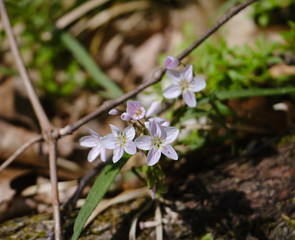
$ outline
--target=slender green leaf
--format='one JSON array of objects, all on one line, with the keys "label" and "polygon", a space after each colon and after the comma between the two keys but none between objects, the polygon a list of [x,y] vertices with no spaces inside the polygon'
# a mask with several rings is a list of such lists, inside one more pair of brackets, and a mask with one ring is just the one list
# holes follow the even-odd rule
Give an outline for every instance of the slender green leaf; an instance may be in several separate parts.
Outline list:
[{"label": "slender green leaf", "polygon": [[206,104],[206,103],[218,100],[224,100],[236,98],[254,97],[257,96],[271,96],[278,95],[295,94],[295,87],[283,87],[281,88],[258,89],[252,89],[232,90],[225,90],[217,91],[214,93],[206,96],[198,101],[198,105]]},{"label": "slender green leaf", "polygon": [[240,98],[249,97],[260,96],[279,95],[290,94],[294,94],[295,92],[295,87],[286,87],[285,88],[281,88],[261,89],[253,89],[233,90],[229,90],[217,91],[215,94],[218,99],[223,100],[235,98]]},{"label": "slender green leaf", "polygon": [[61,39],[64,44],[68,49],[74,56],[79,63],[84,67],[96,82],[107,90],[106,96],[110,98],[115,98],[120,97],[123,93],[119,87],[105,74],[103,73],[97,64],[81,44],[74,38],[69,34],[65,32],[64,31],[61,35]]},{"label": "slender green leaf", "polygon": [[77,217],[74,226],[74,233],[72,239],[73,240],[77,240],[79,237],[87,220],[110,187],[113,182],[115,178],[119,173],[121,169],[127,161],[128,159],[129,158],[124,155],[122,159],[116,163],[115,164],[111,163],[106,166],[102,171],[99,176],[96,180],[86,199],[86,200]]}]

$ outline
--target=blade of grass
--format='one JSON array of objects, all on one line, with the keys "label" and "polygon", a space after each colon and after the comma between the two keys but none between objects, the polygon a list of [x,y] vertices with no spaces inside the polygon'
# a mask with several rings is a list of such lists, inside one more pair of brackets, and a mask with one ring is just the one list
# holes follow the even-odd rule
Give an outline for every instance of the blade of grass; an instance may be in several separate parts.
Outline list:
[{"label": "blade of grass", "polygon": [[104,95],[109,97],[107,98],[117,98],[123,95],[122,91],[107,75],[103,73],[96,63],[85,49],[76,39],[72,37],[69,33],[63,32],[61,35],[61,40],[67,48],[74,56],[79,63],[84,67],[91,76],[100,86],[104,87],[107,91]]},{"label": "blade of grass", "polygon": [[113,182],[115,178],[119,173],[121,169],[127,161],[128,157],[123,156],[123,158],[115,164],[111,163],[107,165],[102,171],[99,176],[96,180],[86,199],[84,204],[79,213],[76,219],[74,226],[74,232],[72,240],[77,240],[79,237],[87,220],[90,216],[109,188]]},{"label": "blade of grass", "polygon": [[258,89],[251,89],[231,90],[226,90],[216,91],[216,92],[206,96],[198,101],[198,105],[201,105],[210,102],[218,100],[226,100],[236,98],[242,98],[260,96],[273,96],[278,95],[295,94],[295,87],[283,87],[281,88]]},{"label": "blade of grass", "polygon": [[279,95],[290,94],[295,93],[295,87],[283,87],[285,88],[281,88],[261,89],[252,89],[234,90],[230,90],[218,91],[215,93],[217,98],[221,100],[223,100],[235,98],[254,97],[255,96],[264,96]]}]

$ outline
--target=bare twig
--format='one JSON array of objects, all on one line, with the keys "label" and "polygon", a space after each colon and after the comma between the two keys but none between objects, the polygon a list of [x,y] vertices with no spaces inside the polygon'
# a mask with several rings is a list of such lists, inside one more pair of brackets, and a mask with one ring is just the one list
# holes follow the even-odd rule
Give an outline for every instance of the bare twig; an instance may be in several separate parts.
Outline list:
[{"label": "bare twig", "polygon": [[55,223],[55,240],[61,240],[61,228],[60,219],[59,204],[57,182],[56,159],[56,138],[53,134],[52,128],[50,122],[45,113],[43,109],[31,83],[27,72],[22,59],[16,42],[13,34],[11,25],[6,10],[3,0],[0,0],[0,10],[3,24],[10,44],[11,50],[15,59],[17,66],[19,72],[22,80],[28,93],[29,98],[39,123],[41,127],[43,139],[45,140],[48,145],[50,150],[49,154],[50,168],[50,174],[52,190],[52,198],[53,212]]},{"label": "bare twig", "polygon": [[[114,100],[110,100],[105,102],[98,108],[93,112],[87,115],[81,119],[71,125],[68,125],[60,130],[58,134],[59,137],[64,136],[70,134],[91,120],[97,117],[103,113],[108,111],[130,98],[134,96],[148,87],[160,81],[165,73],[165,68],[161,68],[156,70],[152,76],[136,88],[122,96]],[[195,49],[210,36],[215,32],[230,19],[238,13],[243,9],[257,0],[248,0],[243,3],[233,7],[211,28],[200,38],[196,41],[193,44],[178,55],[178,59],[181,60],[189,54]]]},{"label": "bare twig", "polygon": [[43,139],[41,135],[39,135],[33,138],[28,142],[24,144],[19,148],[18,148],[16,152],[13,153],[0,167],[0,172],[2,171],[10,164],[20,155],[28,148],[35,143],[42,140]]}]

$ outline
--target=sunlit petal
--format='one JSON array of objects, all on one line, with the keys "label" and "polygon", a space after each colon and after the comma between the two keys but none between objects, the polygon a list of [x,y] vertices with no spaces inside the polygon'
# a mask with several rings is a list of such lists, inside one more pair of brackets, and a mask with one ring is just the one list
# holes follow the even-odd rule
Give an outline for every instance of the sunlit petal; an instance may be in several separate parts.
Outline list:
[{"label": "sunlit petal", "polygon": [[194,77],[191,82],[190,89],[194,92],[198,92],[203,90],[206,86],[206,81],[203,79],[198,77]]},{"label": "sunlit petal", "polygon": [[110,127],[114,136],[117,137],[121,132],[121,130],[117,127],[111,124],[110,123]]},{"label": "sunlit petal", "polygon": [[182,95],[184,100],[189,107],[195,107],[196,105],[196,98],[194,93],[190,91],[186,91],[185,93],[184,91]]},{"label": "sunlit petal", "polygon": [[184,69],[182,73],[182,77],[187,80],[190,81],[192,80],[193,74],[193,69],[192,65],[187,65]]},{"label": "sunlit petal", "polygon": [[152,146],[152,137],[150,136],[145,135],[141,136],[137,138],[136,138],[134,142],[137,147],[138,148],[142,150],[150,150]]},{"label": "sunlit petal", "polygon": [[116,147],[117,143],[117,141],[113,134],[109,134],[101,138],[101,144],[104,148],[109,149],[114,149]]},{"label": "sunlit petal", "polygon": [[130,141],[131,142],[127,142],[126,147],[125,145],[124,149],[128,154],[133,155],[136,153],[136,146],[134,142]]},{"label": "sunlit petal", "polygon": [[89,162],[91,162],[95,160],[98,156],[100,153],[100,147],[95,147],[91,149],[89,153],[87,158]]},{"label": "sunlit petal", "polygon": [[179,85],[174,85],[170,86],[164,90],[163,95],[164,97],[168,99],[177,98],[181,93],[181,89]]},{"label": "sunlit petal", "polygon": [[175,70],[168,70],[167,69],[166,74],[171,82],[174,84],[178,84],[180,80],[181,74],[181,73]]},{"label": "sunlit petal", "polygon": [[105,148],[101,147],[100,157],[103,162],[107,161],[106,160],[106,152]]},{"label": "sunlit petal", "polygon": [[96,145],[101,143],[99,143],[99,139],[93,136],[85,136],[81,138],[80,137],[79,143],[80,141],[80,145],[84,147],[89,147],[87,148],[98,146]]},{"label": "sunlit petal", "polygon": [[152,123],[151,121],[150,128],[150,135],[154,137],[155,136],[161,137],[162,135],[162,131],[158,123],[154,121]]},{"label": "sunlit petal", "polygon": [[123,154],[124,151],[122,147],[118,147],[114,149],[113,154],[113,162],[115,163],[117,162],[122,158]]},{"label": "sunlit petal", "polygon": [[87,130],[91,135],[95,137],[100,138],[100,135],[96,132],[93,130],[89,128],[87,128]]},{"label": "sunlit petal", "polygon": [[177,137],[179,133],[179,129],[175,127],[167,127],[163,130],[166,134],[165,143],[169,144],[173,142]]},{"label": "sunlit petal", "polygon": [[163,147],[162,152],[163,154],[169,158],[173,159],[174,160],[178,160],[178,156],[176,152],[172,146],[171,145],[167,145]]},{"label": "sunlit petal", "polygon": [[156,164],[159,160],[161,156],[161,151],[157,150],[154,148],[153,148],[148,152],[147,159],[147,164],[148,166],[152,166]]},{"label": "sunlit petal", "polygon": [[129,141],[133,140],[133,137],[134,139],[136,133],[134,127],[132,125],[128,126],[128,127],[124,129],[123,133]]}]

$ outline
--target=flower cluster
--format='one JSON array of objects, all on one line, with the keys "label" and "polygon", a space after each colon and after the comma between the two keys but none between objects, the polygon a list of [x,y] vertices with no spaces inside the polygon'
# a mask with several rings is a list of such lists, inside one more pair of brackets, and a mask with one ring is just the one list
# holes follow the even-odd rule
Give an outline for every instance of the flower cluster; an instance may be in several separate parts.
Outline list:
[{"label": "flower cluster", "polygon": [[173,85],[164,90],[163,94],[165,98],[170,99],[179,97],[182,93],[182,98],[189,107],[195,107],[197,103],[194,93],[201,91],[206,87],[206,83],[204,79],[197,77],[193,77],[193,69],[192,65],[187,65],[181,73],[173,68],[178,66],[179,62],[177,58],[170,56],[165,59],[165,66],[167,69],[166,73],[168,77],[173,84]]},{"label": "flower cluster", "polygon": [[[128,100],[126,111],[121,114],[121,120],[133,123],[122,131],[114,125],[110,125],[112,133],[102,137],[98,134],[90,129],[88,129],[90,136],[85,136],[80,139],[81,146],[92,148],[88,155],[88,160],[91,162],[100,155],[102,161],[106,161],[106,149],[113,149],[113,162],[115,163],[122,158],[124,151],[133,156],[137,151],[137,149],[141,150],[148,151],[147,158],[147,166],[153,166],[158,162],[162,154],[171,159],[177,160],[178,156],[171,144],[175,141],[180,131],[175,127],[171,126],[167,120],[159,117],[148,118],[153,113],[158,110],[161,104],[159,101],[152,103],[147,113],[140,102]],[[169,55],[164,62],[165,68],[167,69],[166,74],[173,84],[163,91],[163,96],[168,99],[176,98],[181,95],[186,104],[190,107],[195,107],[197,103],[194,93],[203,90],[206,86],[205,80],[193,76],[193,69],[192,65],[188,65],[180,72],[174,69],[180,64],[178,59]],[[120,115],[119,110],[113,109],[108,113],[111,115]]]},{"label": "flower cluster", "polygon": [[[113,149],[113,162],[115,163],[122,158],[124,151],[132,156],[137,152],[137,148],[141,150],[148,150],[147,161],[147,166],[154,166],[159,160],[162,153],[167,157],[177,161],[178,155],[174,149],[170,144],[175,141],[180,131],[175,127],[171,127],[167,120],[159,117],[153,117],[155,118],[150,118],[145,122],[138,125],[134,124],[129,126],[122,131],[114,125],[110,125],[112,133],[102,137],[93,131],[89,129],[91,135],[80,138],[80,144],[83,146],[92,148],[88,156],[88,160],[92,161],[100,155],[102,160],[105,161],[105,153],[106,149]],[[126,111],[121,116],[122,120],[125,116],[129,119],[139,120],[144,118],[145,114],[145,109],[139,102],[133,101],[128,101]],[[136,134],[135,127],[139,129],[141,133],[145,132],[149,133],[146,135],[142,134],[134,140]]]}]

